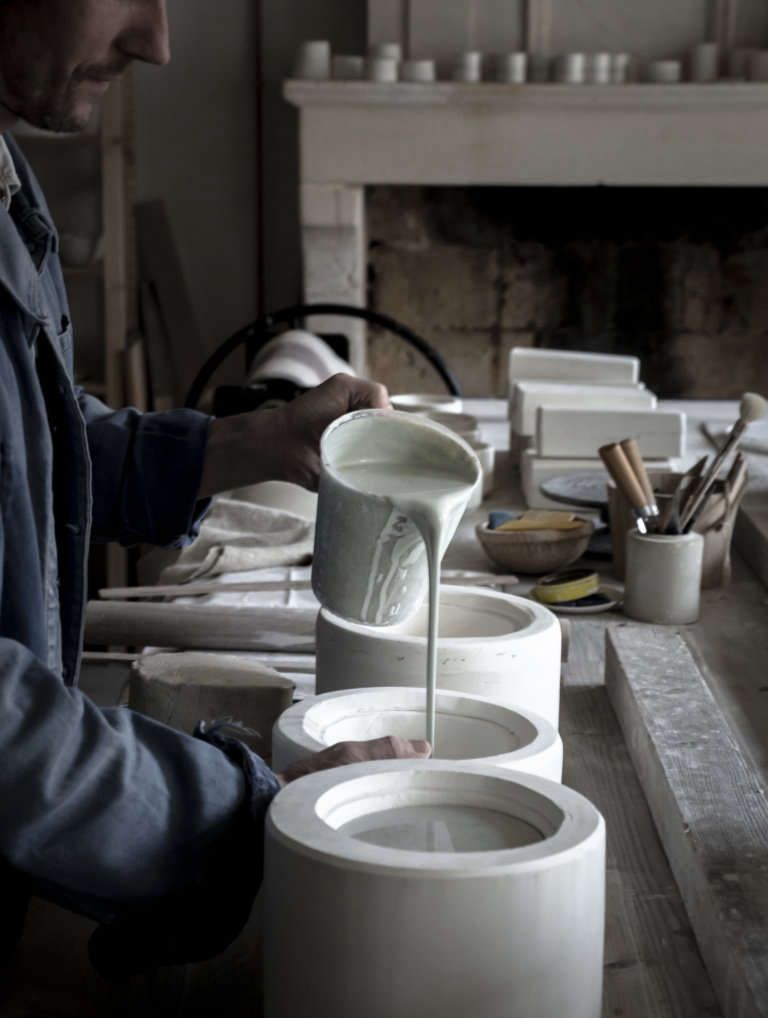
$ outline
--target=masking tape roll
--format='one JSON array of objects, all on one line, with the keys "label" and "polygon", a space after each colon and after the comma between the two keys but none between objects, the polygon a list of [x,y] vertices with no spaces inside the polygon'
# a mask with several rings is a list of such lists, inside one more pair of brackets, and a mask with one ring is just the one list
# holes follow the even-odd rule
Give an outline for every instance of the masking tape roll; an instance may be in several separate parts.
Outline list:
[{"label": "masking tape roll", "polygon": [[595,594],[600,589],[600,580],[597,573],[586,570],[573,570],[544,577],[534,589],[534,594],[539,601],[546,604],[555,604],[579,600]]}]

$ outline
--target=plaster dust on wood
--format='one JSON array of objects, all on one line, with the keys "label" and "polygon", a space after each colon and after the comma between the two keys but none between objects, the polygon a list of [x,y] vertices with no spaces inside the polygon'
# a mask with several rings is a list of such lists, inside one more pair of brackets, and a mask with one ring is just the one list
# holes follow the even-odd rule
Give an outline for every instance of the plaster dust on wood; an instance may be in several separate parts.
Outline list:
[{"label": "plaster dust on wood", "polygon": [[[426,738],[435,749],[435,696],[437,669],[437,639],[439,620],[440,565],[442,557],[468,503],[474,484],[467,484],[466,477],[437,463],[430,469],[423,465],[375,461],[354,463],[336,468],[339,478],[358,490],[371,494],[385,496],[416,525],[424,541],[428,560],[429,592],[426,688],[427,693]],[[371,596],[379,579],[372,571],[369,580]]]},{"label": "plaster dust on wood", "polygon": [[726,1018],[764,1018],[768,1012],[768,807],[760,771],[742,751],[682,637],[674,629],[615,627],[607,632],[606,688],[622,727],[625,739]]}]

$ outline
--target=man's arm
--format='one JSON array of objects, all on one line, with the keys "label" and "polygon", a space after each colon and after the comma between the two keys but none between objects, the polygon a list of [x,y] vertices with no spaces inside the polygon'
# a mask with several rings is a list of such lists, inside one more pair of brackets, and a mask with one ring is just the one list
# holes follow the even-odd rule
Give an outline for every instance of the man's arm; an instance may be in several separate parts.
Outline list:
[{"label": "man's arm", "polygon": [[269,480],[286,480],[313,489],[317,487],[320,436],[335,418],[356,409],[389,407],[386,391],[382,386],[341,374],[286,405],[216,420],[191,409],[142,414],[132,409],[113,411],[93,397],[80,394],[80,403],[86,422],[89,447],[93,464],[93,539],[131,544],[142,542],[164,545],[189,543],[196,535],[196,524],[207,504],[202,500],[215,493]]},{"label": "man's arm", "polygon": [[316,490],[320,464],[319,445],[322,434],[328,425],[344,414],[359,409],[386,409],[390,406],[386,390],[383,386],[344,374],[339,374],[297,399],[280,407],[219,419],[212,422],[201,486],[201,495],[205,496],[267,480],[284,480]]}]

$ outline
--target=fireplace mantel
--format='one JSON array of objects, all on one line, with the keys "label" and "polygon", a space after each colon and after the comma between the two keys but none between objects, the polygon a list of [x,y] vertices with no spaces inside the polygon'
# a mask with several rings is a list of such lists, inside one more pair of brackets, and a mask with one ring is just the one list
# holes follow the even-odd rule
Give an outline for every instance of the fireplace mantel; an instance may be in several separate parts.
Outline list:
[{"label": "fireplace mantel", "polygon": [[[305,295],[309,300],[338,300],[359,305],[365,304],[365,238],[364,189],[366,185],[539,186],[768,186],[768,83],[595,86],[528,85],[514,86],[442,84],[426,85],[288,81],[285,87],[285,98],[300,109],[301,163],[301,213],[303,234]],[[361,329],[353,335],[353,364],[364,370],[364,335]],[[349,322],[336,323],[349,333]]]}]

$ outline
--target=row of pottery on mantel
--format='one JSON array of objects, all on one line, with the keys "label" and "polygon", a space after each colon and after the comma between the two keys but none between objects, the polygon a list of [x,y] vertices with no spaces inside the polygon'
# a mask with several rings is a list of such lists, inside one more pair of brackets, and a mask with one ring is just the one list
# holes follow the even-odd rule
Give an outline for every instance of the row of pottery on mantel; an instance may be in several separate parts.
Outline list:
[{"label": "row of pottery on mantel", "polygon": [[[524,599],[476,588],[441,589],[436,760],[368,762],[310,775],[287,786],[273,802],[267,821],[265,896],[265,1018],[334,1018],[348,1015],[387,1018],[396,1013],[431,1018],[599,1018],[601,1012],[606,830],[601,815],[585,798],[561,785],[562,745],[558,732],[561,640],[559,621],[546,608]],[[338,528],[346,497],[333,482],[333,447],[357,414],[337,422],[323,440],[323,476],[335,499],[334,514],[325,514],[322,478],[313,584],[323,606],[317,626],[317,696],[296,704],[279,718],[273,732],[274,766],[280,767],[338,741],[370,739],[385,734],[423,738],[425,715],[424,677],[426,645],[423,565],[415,555],[410,574],[401,578],[400,602],[394,625],[372,626],[355,614],[362,602],[353,577],[346,584],[338,560],[330,566],[322,547],[339,549],[338,541],[322,544]],[[359,505],[351,519],[359,542],[366,524],[383,531],[392,508]],[[434,422],[416,418],[420,433],[439,452]],[[345,617],[328,610],[341,602]]]}]

